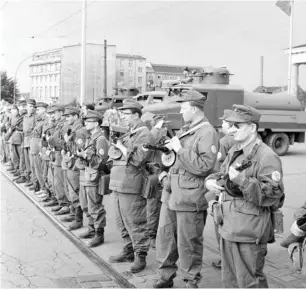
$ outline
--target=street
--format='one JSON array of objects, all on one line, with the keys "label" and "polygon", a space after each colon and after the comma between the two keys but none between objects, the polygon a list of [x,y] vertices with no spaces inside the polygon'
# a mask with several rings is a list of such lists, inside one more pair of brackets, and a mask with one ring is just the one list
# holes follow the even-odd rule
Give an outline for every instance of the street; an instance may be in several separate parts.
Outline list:
[{"label": "street", "polygon": [[116,287],[115,283],[93,263],[57,229],[47,217],[32,203],[5,177],[1,174],[1,288],[50,288],[63,287],[63,283],[68,287],[91,287],[92,281],[98,282],[99,287]]},{"label": "street", "polygon": [[[97,267],[84,255],[52,224],[50,220],[23,195],[26,194],[35,200],[35,195],[27,190],[24,186],[20,186],[24,194],[15,187],[7,178],[1,175],[1,218],[2,227],[1,262],[1,287],[63,287],[68,283],[68,287],[113,287],[117,285]],[[283,164],[286,199],[282,211],[284,215],[284,225],[285,231],[283,235],[276,236],[276,243],[268,245],[268,255],[266,259],[265,272],[268,277],[270,288],[306,288],[305,278],[306,274],[298,275],[293,271],[287,251],[279,245],[282,238],[289,230],[293,220],[294,211],[305,202],[306,174],[306,144],[296,144],[290,148],[289,154],[281,158]],[[203,288],[221,288],[222,284],[219,271],[212,267],[211,263],[219,258],[215,237],[212,218],[208,217],[204,232],[204,246],[203,267],[201,273],[203,277],[199,285]],[[93,252],[106,262],[110,256],[120,252],[122,245],[120,234],[116,227],[113,206],[113,194],[105,197],[103,201],[107,212],[106,240],[103,245],[92,249]],[[158,267],[155,250],[150,250],[147,261],[147,266],[142,272],[135,274],[129,272],[130,263],[108,264],[124,278],[136,287],[151,288],[156,277]],[[178,271],[178,276],[175,280],[175,287],[179,288],[184,285]],[[74,236],[87,230],[85,223],[83,228],[72,232]],[[53,215],[49,209],[45,210],[53,220],[59,221],[59,217]],[[5,172],[5,168],[1,165],[1,169]],[[62,224],[67,227],[67,222]]]}]

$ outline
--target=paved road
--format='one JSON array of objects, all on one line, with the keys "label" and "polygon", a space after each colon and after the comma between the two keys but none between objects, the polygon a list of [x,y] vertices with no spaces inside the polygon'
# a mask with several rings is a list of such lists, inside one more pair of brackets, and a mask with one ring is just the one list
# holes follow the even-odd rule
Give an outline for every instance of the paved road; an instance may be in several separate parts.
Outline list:
[{"label": "paved road", "polygon": [[37,207],[31,202],[7,179],[2,175],[0,175],[1,181],[1,254],[0,258],[1,270],[1,288],[43,288],[62,287],[64,283],[69,287],[116,287],[116,284],[69,241]]}]

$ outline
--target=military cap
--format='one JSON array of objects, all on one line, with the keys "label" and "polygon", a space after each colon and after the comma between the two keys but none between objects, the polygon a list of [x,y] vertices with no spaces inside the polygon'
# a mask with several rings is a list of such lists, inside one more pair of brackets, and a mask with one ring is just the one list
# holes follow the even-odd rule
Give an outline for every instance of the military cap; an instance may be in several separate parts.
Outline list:
[{"label": "military cap", "polygon": [[133,108],[137,109],[141,111],[143,107],[143,106],[134,99],[128,98],[130,99],[127,99],[123,100],[123,106],[119,108],[118,109],[118,110],[133,109]]},{"label": "military cap", "polygon": [[18,104],[18,105],[22,106],[26,106],[27,103],[26,100],[20,100]]},{"label": "military cap", "polygon": [[43,102],[37,102],[36,105],[36,107],[42,107],[47,108],[48,106],[48,104]]},{"label": "military cap", "polygon": [[233,110],[230,114],[230,115],[225,118],[226,121],[231,122],[251,122],[258,123],[260,119],[261,115],[259,111],[256,109],[248,105],[242,105],[234,104],[233,106]]},{"label": "military cap", "polygon": [[75,107],[66,107],[64,112],[63,116],[72,115],[70,114],[75,114],[79,115],[80,113],[79,109]]},{"label": "military cap", "polygon": [[103,115],[97,111],[93,110],[90,110],[86,113],[88,114],[84,117],[82,118],[85,119],[96,119],[101,120],[103,119]]},{"label": "military cap", "polygon": [[203,108],[204,106],[205,100],[206,102],[207,97],[195,90],[183,90],[174,101],[177,102],[181,103],[182,102],[190,102],[191,105],[196,106]]},{"label": "military cap", "polygon": [[27,104],[30,104],[36,106],[36,102],[35,99],[28,99]]},{"label": "military cap", "polygon": [[224,120],[231,114],[232,110],[226,109],[225,109],[223,114],[224,115],[219,118],[219,119]]},{"label": "military cap", "polygon": [[47,111],[47,113],[52,113],[58,111],[64,111],[64,106],[59,104],[55,104],[51,106],[50,106]]}]

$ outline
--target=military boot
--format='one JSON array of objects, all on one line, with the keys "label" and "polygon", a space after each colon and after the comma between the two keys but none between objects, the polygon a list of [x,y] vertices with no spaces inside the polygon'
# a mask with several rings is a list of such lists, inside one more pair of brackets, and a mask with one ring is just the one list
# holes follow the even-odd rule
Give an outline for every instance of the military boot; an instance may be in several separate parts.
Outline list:
[{"label": "military boot", "polygon": [[95,234],[94,238],[90,241],[89,240],[88,246],[89,248],[94,247],[96,247],[104,243],[104,228],[98,228],[95,233]]},{"label": "military boot", "polygon": [[173,280],[163,281],[165,280],[160,279],[158,280],[153,284],[153,288],[172,288],[174,284]]},{"label": "military boot", "polygon": [[185,281],[185,286],[183,287],[188,288],[198,288],[198,285],[189,281]]},{"label": "military boot", "polygon": [[75,207],[75,217],[74,217],[75,219],[73,223],[72,223],[68,226],[68,230],[71,231],[76,230],[82,227],[83,225],[83,212],[81,207],[79,205],[76,209]]},{"label": "military boot", "polygon": [[8,167],[10,168],[6,169],[8,172],[12,172],[15,171],[14,167]]},{"label": "military boot", "polygon": [[25,184],[25,187],[30,187],[34,184],[30,181],[27,181]]},{"label": "military boot", "polygon": [[22,176],[16,180],[16,183],[19,184],[26,183],[26,178],[23,176]]},{"label": "military boot", "polygon": [[43,205],[45,207],[51,207],[58,206],[59,203],[58,202],[56,199],[51,199],[53,200],[49,200],[51,201]]},{"label": "military boot", "polygon": [[134,253],[133,251],[129,252],[122,251],[122,252],[115,256],[111,256],[109,259],[109,262],[112,263],[117,263],[130,262],[134,262]]},{"label": "military boot", "polygon": [[[20,177],[20,174],[17,170],[17,172],[13,174],[13,177]],[[14,179],[13,178],[13,180],[14,180]]]},{"label": "military boot", "polygon": [[63,222],[71,222],[75,220],[75,217],[70,215],[66,215],[68,216],[65,216],[59,219]]},{"label": "military boot", "polygon": [[95,235],[95,230],[93,225],[88,225],[88,230],[85,232],[80,234],[79,237],[80,238],[86,239],[93,238]]},{"label": "military boot", "polygon": [[146,255],[148,254],[144,253],[146,254],[136,254],[135,259],[133,264],[131,265],[130,270],[133,273],[137,273],[143,270],[146,266]]}]

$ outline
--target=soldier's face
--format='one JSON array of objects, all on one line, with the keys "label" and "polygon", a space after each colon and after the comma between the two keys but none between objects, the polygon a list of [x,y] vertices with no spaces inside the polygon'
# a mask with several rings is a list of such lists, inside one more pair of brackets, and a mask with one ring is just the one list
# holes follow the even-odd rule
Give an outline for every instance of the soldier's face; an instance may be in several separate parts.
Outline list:
[{"label": "soldier's face", "polygon": [[18,106],[19,110],[20,113],[26,111],[26,107],[24,106]]},{"label": "soldier's face", "polygon": [[39,115],[41,115],[47,110],[43,107],[37,107],[37,114]]},{"label": "soldier's face", "polygon": [[228,122],[224,120],[223,119],[222,126],[222,130],[225,135],[229,133],[230,127],[230,126],[229,122]]},{"label": "soldier's face", "polygon": [[35,107],[31,104],[27,104],[27,112],[30,114],[34,112],[35,111]]},{"label": "soldier's face", "polygon": [[54,118],[56,121],[61,119],[63,112],[61,111],[55,111],[54,114]]},{"label": "soldier's face", "polygon": [[256,131],[256,127],[255,124],[249,123],[232,123],[229,131],[233,133],[234,139],[239,142],[242,142],[246,140]]},{"label": "soldier's face", "polygon": [[52,122],[56,121],[55,120],[55,113],[53,112],[48,114],[49,116],[49,120]]},{"label": "soldier's face", "polygon": [[97,123],[99,123],[94,119],[86,119],[85,122],[85,126],[86,130],[91,131],[97,127]]},{"label": "soldier's face", "polygon": [[133,114],[131,110],[127,109],[126,110],[122,110],[120,113],[120,116],[122,120],[123,120],[125,125],[130,127],[133,126],[138,118],[137,119],[138,114]]},{"label": "soldier's face", "polygon": [[194,115],[196,107],[190,106],[189,102],[184,102],[181,104],[181,108],[180,113],[181,113],[183,118],[186,123],[192,122]]},{"label": "soldier's face", "polygon": [[66,118],[67,123],[70,125],[72,125],[74,123],[75,117],[74,115],[67,115]]}]

